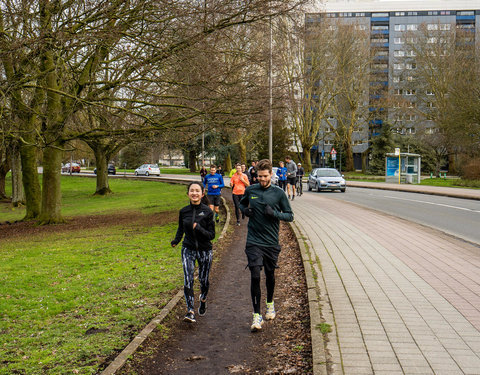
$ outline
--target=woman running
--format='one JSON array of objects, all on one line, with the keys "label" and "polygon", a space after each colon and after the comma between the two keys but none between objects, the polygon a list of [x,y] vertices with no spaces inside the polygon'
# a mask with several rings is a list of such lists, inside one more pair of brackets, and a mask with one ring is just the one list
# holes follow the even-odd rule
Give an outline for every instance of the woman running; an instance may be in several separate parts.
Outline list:
[{"label": "woman running", "polygon": [[213,219],[213,211],[204,202],[205,197],[204,192],[204,188],[200,182],[192,182],[188,185],[187,194],[190,200],[190,204],[180,210],[178,228],[175,238],[171,243],[173,248],[177,245],[185,234],[181,251],[184,276],[184,292],[187,308],[187,313],[183,320],[190,323],[196,323],[194,309],[194,281],[195,261],[198,261],[200,288],[201,288],[200,301],[198,312],[200,316],[205,315],[206,309],[206,302],[209,286],[209,273],[212,262],[213,251],[211,241],[215,236],[215,225]]},{"label": "woman running", "polygon": [[[237,225],[240,225],[240,214],[241,212],[239,207],[239,203],[245,191],[246,187],[250,186],[249,180],[247,175],[242,172],[242,168],[241,164],[236,164],[236,173],[231,177],[230,184],[232,188],[232,195],[235,207],[235,212],[237,221]],[[244,217],[242,213],[242,220]]]}]

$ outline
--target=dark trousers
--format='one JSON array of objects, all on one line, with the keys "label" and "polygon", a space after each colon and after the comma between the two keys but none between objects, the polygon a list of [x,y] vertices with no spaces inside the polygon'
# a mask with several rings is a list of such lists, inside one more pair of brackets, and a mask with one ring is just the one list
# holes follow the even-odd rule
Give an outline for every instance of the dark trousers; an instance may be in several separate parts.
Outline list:
[{"label": "dark trousers", "polygon": [[278,180],[278,186],[284,190],[285,192],[286,190],[287,181],[285,180]]},{"label": "dark trousers", "polygon": [[[243,196],[243,195],[232,194],[235,210],[236,220],[239,221],[240,219],[241,212],[240,207],[240,201]],[[242,217],[243,219],[243,215],[242,213]]]}]

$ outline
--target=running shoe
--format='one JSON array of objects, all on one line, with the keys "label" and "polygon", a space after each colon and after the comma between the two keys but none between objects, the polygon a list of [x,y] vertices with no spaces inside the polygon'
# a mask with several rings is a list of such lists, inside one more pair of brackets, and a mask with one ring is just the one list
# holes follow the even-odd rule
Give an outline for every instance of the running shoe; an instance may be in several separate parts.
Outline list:
[{"label": "running shoe", "polygon": [[218,223],[219,223],[219,215],[217,214],[215,214],[215,222]]},{"label": "running shoe", "polygon": [[295,195],[292,195],[292,200],[291,198],[292,202],[295,198]]},{"label": "running shoe", "polygon": [[251,327],[251,332],[256,332],[261,330],[262,328],[263,322],[264,322],[261,314],[255,313],[253,315],[253,321]]},{"label": "running shoe", "polygon": [[188,311],[184,318],[184,321],[190,323],[194,323],[196,322],[194,313],[193,311],[189,311],[189,313]]},{"label": "running shoe", "polygon": [[205,301],[201,300],[200,301],[200,305],[198,311],[199,316],[204,316],[206,312],[207,307],[206,304],[206,299]]},{"label": "running shoe", "polygon": [[274,306],[274,302],[273,301],[270,303],[266,302],[266,309],[265,320],[273,320],[276,316],[276,314]]}]

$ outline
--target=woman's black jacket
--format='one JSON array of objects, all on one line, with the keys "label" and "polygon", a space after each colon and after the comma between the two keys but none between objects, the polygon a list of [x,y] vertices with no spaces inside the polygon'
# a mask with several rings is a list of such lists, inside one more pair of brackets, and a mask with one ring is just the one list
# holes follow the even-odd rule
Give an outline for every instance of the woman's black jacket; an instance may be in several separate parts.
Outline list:
[{"label": "woman's black jacket", "polygon": [[[181,209],[179,215],[179,223],[177,232],[175,238],[171,243],[173,245],[177,245],[181,240],[184,234],[183,246],[191,250],[206,251],[212,249],[211,239],[212,241],[215,237],[215,226],[213,218],[213,211],[205,204],[201,203],[200,205],[196,205],[190,204]],[[197,223],[195,229],[193,229],[193,223]]]}]

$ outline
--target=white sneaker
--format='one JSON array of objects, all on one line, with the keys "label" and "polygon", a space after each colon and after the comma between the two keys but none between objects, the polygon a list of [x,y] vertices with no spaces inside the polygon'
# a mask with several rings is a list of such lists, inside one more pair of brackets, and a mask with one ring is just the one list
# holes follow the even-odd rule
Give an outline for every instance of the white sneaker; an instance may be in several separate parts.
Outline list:
[{"label": "white sneaker", "polygon": [[274,307],[274,303],[273,301],[270,303],[266,302],[266,309],[265,320],[271,320],[275,319],[276,315],[275,309]]},{"label": "white sneaker", "polygon": [[253,321],[251,327],[251,332],[261,331],[263,323],[264,322],[261,314],[255,313],[253,315]]}]

